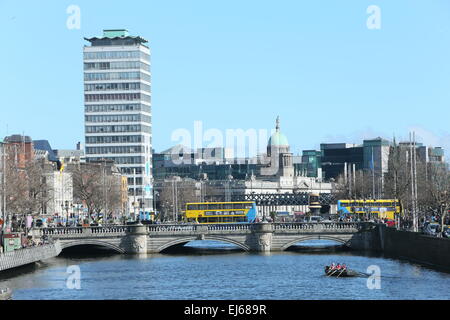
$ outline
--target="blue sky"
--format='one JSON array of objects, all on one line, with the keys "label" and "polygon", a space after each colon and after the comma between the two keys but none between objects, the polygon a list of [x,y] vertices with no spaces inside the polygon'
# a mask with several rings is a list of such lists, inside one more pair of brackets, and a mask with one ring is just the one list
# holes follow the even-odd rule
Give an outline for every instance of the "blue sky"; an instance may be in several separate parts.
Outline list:
[{"label": "blue sky", "polygon": [[[415,129],[419,139],[428,144],[445,146],[450,151],[450,2],[446,0],[423,1],[405,0],[390,1],[372,0],[324,1],[121,1],[28,1],[0,0],[0,27],[2,31],[2,47],[0,51],[1,93],[0,135],[24,133],[35,139],[48,139],[54,148],[74,148],[76,143],[84,140],[82,55],[83,37],[99,36],[105,28],[124,28],[149,40],[152,53],[153,144],[157,152],[172,145],[171,133],[178,128],[193,130],[195,120],[202,120],[204,129],[272,129],[277,115],[281,117],[281,128],[288,138],[294,154],[303,149],[318,148],[321,142],[341,142],[360,143],[363,138],[372,138],[377,136],[407,138],[410,130]],[[381,30],[370,30],[365,26],[369,15],[365,12],[369,5],[377,5],[381,11]],[[66,28],[67,6],[78,5],[81,11],[81,28],[73,30]]]}]

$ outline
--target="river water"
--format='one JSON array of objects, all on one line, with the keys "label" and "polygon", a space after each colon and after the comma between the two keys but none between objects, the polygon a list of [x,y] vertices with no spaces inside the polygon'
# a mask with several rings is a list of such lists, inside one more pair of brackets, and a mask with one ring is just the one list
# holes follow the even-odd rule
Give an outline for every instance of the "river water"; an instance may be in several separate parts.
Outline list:
[{"label": "river water", "polygon": [[[281,299],[285,300],[318,299],[450,299],[450,274],[441,272],[405,261],[395,260],[372,255],[336,250],[300,250],[266,254],[257,254],[240,251],[230,245],[212,241],[194,241],[181,251],[140,257],[100,253],[63,255],[28,267],[20,268],[1,275],[0,280],[0,287],[10,287],[13,291],[13,299],[203,299],[265,299]],[[324,276],[323,267],[332,262],[346,263],[352,269],[365,273],[372,273],[369,266],[378,266],[381,276],[378,283],[373,277],[338,278]],[[79,269],[80,281],[76,281],[74,269],[67,267],[76,265]],[[308,245],[315,246],[324,244],[312,241]],[[75,287],[79,282],[80,290]]]}]

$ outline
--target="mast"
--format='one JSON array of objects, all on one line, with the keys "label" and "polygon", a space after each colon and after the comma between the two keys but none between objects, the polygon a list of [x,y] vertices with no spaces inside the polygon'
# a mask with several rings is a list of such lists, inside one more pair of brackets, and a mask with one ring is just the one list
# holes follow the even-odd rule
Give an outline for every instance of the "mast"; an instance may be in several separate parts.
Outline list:
[{"label": "mast", "polygon": [[414,187],[414,174],[413,157],[413,153],[412,136],[410,131],[409,136],[409,146],[410,152],[409,156],[410,160],[410,167],[411,187],[411,208],[413,223],[413,231],[415,231],[415,207],[414,202],[415,204],[414,198],[415,200]]},{"label": "mast", "polygon": [[136,199],[136,170],[134,167],[133,172],[133,176],[134,192],[133,209],[133,219],[131,220],[135,221],[136,219],[136,210],[137,206]]},{"label": "mast", "polygon": [[371,152],[371,158],[372,176],[372,198],[375,199],[375,177],[374,160],[373,147],[372,145]]},{"label": "mast", "polygon": [[414,231],[418,232],[418,214],[417,216],[418,211],[417,184],[417,164],[416,147],[415,132],[413,132],[413,141],[414,147],[413,145],[414,155],[414,211],[415,215],[414,226]]}]

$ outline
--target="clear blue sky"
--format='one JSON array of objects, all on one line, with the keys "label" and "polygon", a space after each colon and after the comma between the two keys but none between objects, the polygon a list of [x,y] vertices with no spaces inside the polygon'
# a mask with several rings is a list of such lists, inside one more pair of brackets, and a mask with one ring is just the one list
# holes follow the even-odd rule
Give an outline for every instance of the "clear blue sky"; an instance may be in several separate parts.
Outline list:
[{"label": "clear blue sky", "polygon": [[[193,129],[194,120],[202,120],[205,128],[230,129],[272,129],[277,115],[281,117],[281,129],[288,137],[293,152],[318,147],[321,142],[361,142],[362,138],[381,136],[406,138],[413,127],[424,143],[445,146],[450,157],[450,0],[420,1],[409,0],[287,1],[110,1],[30,1],[0,0],[0,29],[2,33],[0,56],[0,90],[1,96],[0,135],[23,132],[35,139],[48,139],[54,148],[74,148],[77,141],[84,141],[82,54],[83,37],[99,36],[105,28],[124,28],[149,40],[152,54],[153,147],[158,151],[173,145],[171,134],[177,128]],[[78,31],[66,28],[67,7],[73,4],[79,6],[81,13],[81,27]],[[381,30],[369,30],[366,26],[368,5],[377,5],[381,10]]]}]

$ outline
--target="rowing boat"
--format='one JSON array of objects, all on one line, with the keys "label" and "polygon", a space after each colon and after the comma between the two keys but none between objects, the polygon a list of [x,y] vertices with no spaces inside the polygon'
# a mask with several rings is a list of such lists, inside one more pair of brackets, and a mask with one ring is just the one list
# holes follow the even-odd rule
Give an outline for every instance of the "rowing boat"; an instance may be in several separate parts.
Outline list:
[{"label": "rowing boat", "polygon": [[327,276],[342,277],[354,277],[359,276],[359,273],[353,270],[349,269],[337,269],[335,268],[331,269],[330,266],[326,266],[325,269],[325,273]]}]

